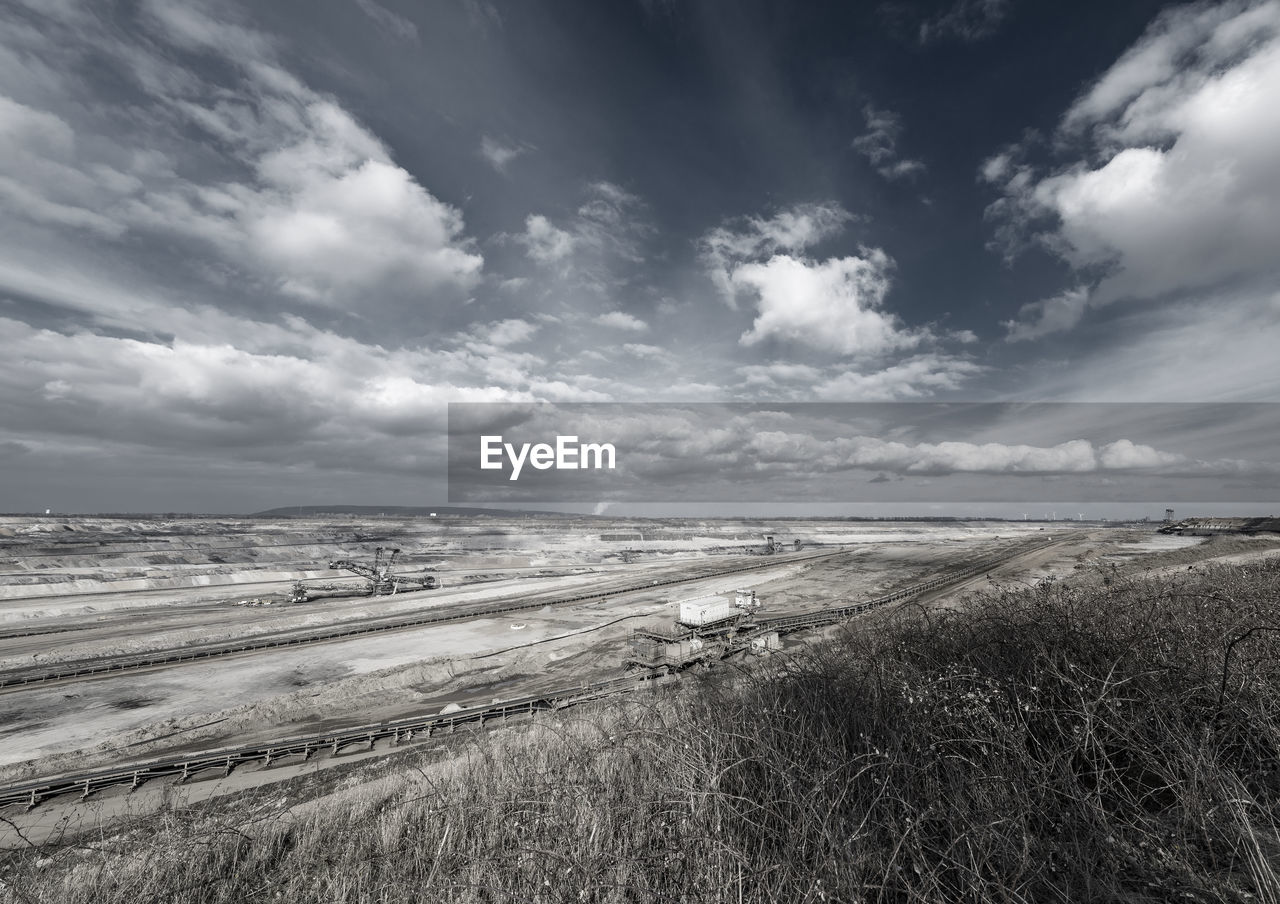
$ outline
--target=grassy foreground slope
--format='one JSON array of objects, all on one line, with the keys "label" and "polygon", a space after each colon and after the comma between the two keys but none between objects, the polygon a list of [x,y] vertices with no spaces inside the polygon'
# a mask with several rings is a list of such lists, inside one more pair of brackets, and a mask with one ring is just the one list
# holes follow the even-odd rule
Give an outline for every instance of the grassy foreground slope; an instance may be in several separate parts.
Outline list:
[{"label": "grassy foreground slope", "polygon": [[504,734],[477,736],[459,757],[402,771],[393,780],[292,812],[270,808],[227,816],[171,813],[138,831],[93,844],[17,854],[0,871],[8,900],[37,902],[426,901],[792,902],[815,901],[1280,901],[1280,561],[1209,569],[1159,579],[1112,577],[989,593],[952,612],[909,610],[872,619],[799,655],[769,660],[770,672],[716,677],[660,699],[633,700]]}]

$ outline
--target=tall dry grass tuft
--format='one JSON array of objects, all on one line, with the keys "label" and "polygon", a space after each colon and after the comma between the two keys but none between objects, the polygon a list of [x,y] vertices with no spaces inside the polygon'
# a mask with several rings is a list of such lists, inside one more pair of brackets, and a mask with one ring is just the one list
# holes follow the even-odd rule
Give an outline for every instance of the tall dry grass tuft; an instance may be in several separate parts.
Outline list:
[{"label": "tall dry grass tuft", "polygon": [[517,733],[474,736],[453,759],[292,813],[229,817],[172,813],[111,844],[18,854],[0,872],[11,900],[36,902],[429,901],[611,902],[1280,901],[1280,563],[1144,578],[1111,571],[1074,585],[1054,582],[988,593],[953,611],[904,610],[861,621],[836,638],[753,668],[723,668],[679,692],[567,714]]}]

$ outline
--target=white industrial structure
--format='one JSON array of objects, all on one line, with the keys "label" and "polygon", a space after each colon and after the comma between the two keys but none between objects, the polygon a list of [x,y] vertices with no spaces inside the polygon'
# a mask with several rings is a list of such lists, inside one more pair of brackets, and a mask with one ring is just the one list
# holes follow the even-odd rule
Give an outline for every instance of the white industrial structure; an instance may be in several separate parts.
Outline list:
[{"label": "white industrial structure", "polygon": [[756,611],[760,605],[754,590],[740,589],[735,592],[733,600],[722,596],[704,597],[682,601],[680,605],[680,612],[677,620],[680,625],[697,628],[703,628],[728,622]]}]

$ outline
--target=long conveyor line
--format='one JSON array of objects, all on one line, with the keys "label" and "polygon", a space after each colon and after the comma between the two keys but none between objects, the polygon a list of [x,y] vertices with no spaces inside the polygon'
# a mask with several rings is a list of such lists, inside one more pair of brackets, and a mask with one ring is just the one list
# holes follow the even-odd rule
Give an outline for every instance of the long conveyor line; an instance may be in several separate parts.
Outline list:
[{"label": "long conveyor line", "polygon": [[288,738],[256,746],[224,748],[192,753],[179,757],[49,778],[0,789],[0,808],[18,804],[30,809],[49,797],[78,792],[82,798],[105,788],[129,784],[131,790],[152,779],[175,776],[184,781],[197,773],[216,768],[227,776],[237,765],[260,761],[264,767],[291,758],[305,761],[321,751],[336,756],[341,750],[359,745],[371,750],[378,741],[390,739],[394,743],[425,739],[443,731],[451,733],[461,726],[482,726],[496,719],[554,710],[632,690],[644,684],[644,680],[629,676],[575,687],[528,695],[446,713],[355,726],[328,733]]}]

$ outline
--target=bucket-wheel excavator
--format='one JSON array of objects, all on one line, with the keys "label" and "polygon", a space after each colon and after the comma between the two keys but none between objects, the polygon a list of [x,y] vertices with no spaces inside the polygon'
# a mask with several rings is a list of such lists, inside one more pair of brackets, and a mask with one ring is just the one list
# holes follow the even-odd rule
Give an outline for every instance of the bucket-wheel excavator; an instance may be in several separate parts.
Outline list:
[{"label": "bucket-wheel excavator", "polygon": [[[328,569],[349,571],[367,579],[366,595],[374,596],[390,595],[404,591],[437,589],[438,585],[436,577],[432,575],[415,576],[399,575],[393,572],[394,562],[401,549],[378,546],[375,550],[372,564],[348,559],[335,559],[328,564]],[[299,582],[294,585],[292,597],[293,602],[305,602],[309,598],[306,587]]]}]

